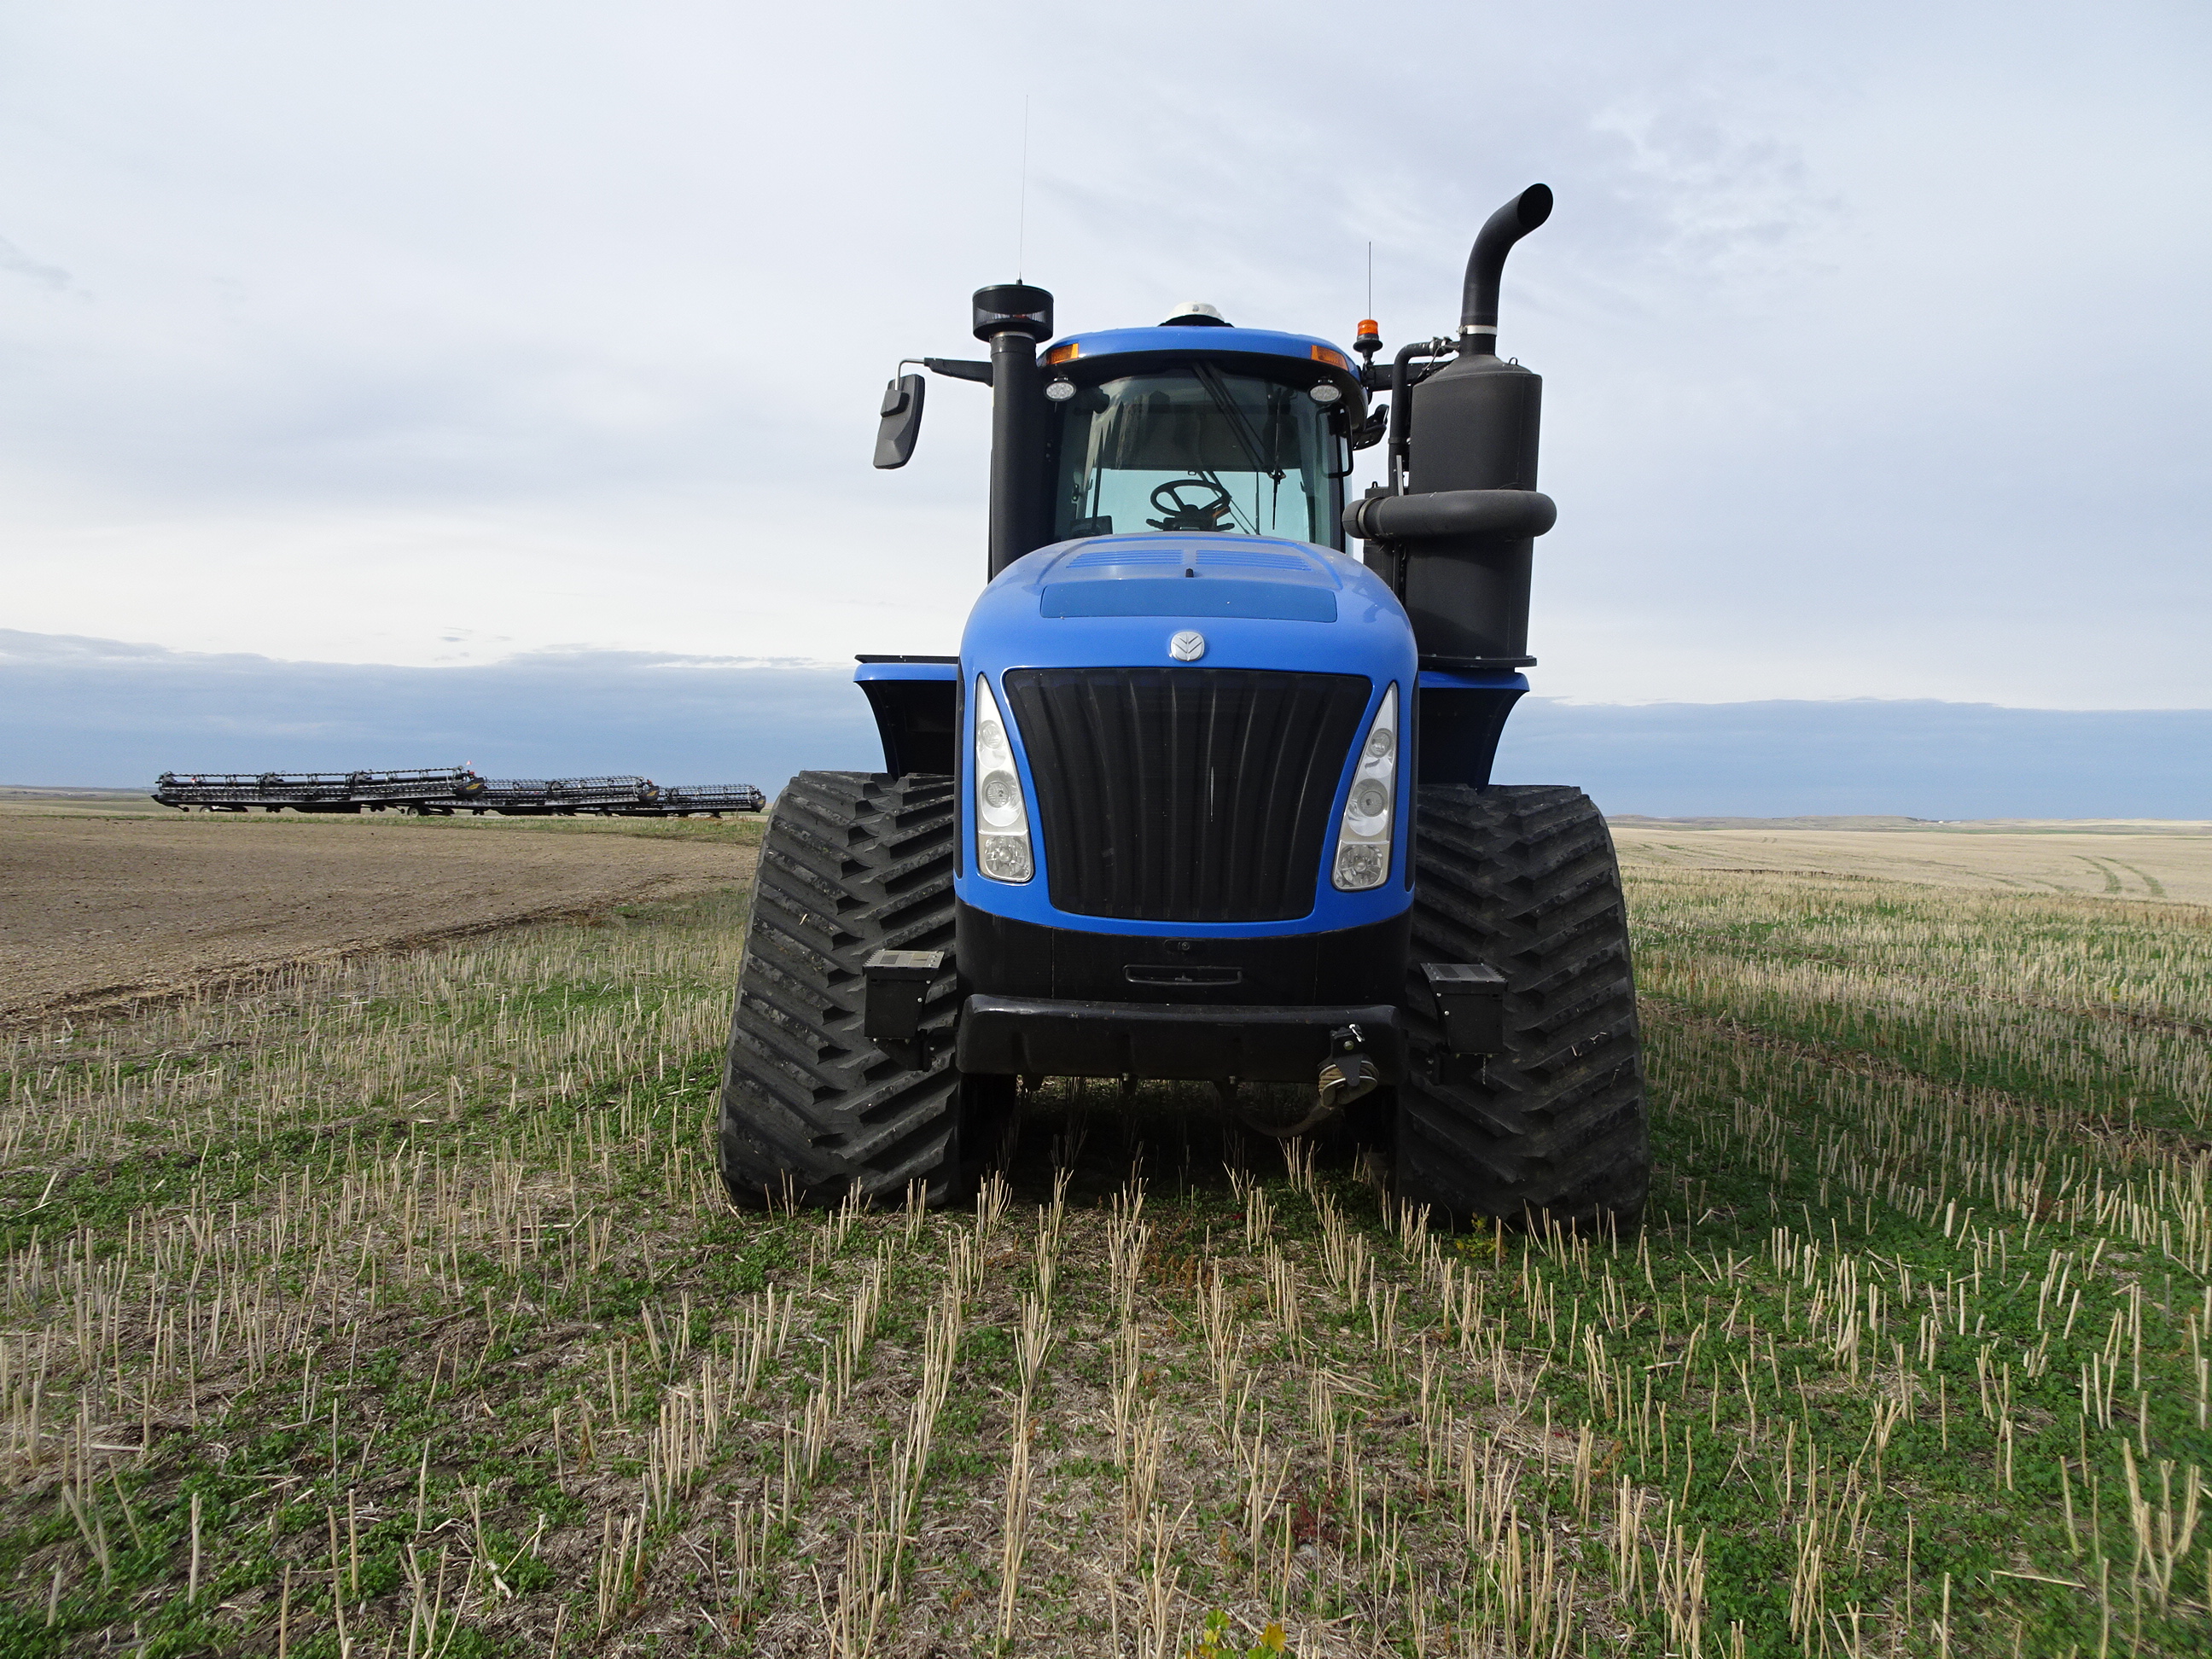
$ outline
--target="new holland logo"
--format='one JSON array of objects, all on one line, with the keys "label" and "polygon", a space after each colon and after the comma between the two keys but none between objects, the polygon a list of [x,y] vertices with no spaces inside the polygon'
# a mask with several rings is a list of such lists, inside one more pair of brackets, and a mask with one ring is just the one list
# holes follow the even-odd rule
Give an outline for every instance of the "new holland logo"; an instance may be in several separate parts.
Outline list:
[{"label": "new holland logo", "polygon": [[1194,661],[1203,657],[1206,650],[1206,641],[1202,634],[1195,630],[1182,630],[1173,635],[1169,647],[1171,657],[1177,661]]}]

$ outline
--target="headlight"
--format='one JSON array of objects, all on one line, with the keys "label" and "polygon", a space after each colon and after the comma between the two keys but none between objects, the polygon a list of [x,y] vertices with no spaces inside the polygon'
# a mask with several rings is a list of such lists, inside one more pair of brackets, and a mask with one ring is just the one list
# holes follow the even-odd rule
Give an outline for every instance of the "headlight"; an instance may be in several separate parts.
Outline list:
[{"label": "headlight", "polygon": [[1022,817],[1022,805],[1018,781],[1011,771],[994,771],[985,775],[981,785],[979,811],[981,821],[997,829],[1008,829],[1018,823]]},{"label": "headlight", "polygon": [[1032,878],[1034,867],[1025,805],[1003,718],[985,677],[979,676],[975,683],[974,702],[974,744],[970,772],[975,830],[975,855],[978,872],[992,879],[1022,884]]},{"label": "headlight", "polygon": [[1341,890],[1359,890],[1380,886],[1390,872],[1395,782],[1397,687],[1394,684],[1387,690],[1361,748],[1338,836],[1333,864],[1333,884]]}]

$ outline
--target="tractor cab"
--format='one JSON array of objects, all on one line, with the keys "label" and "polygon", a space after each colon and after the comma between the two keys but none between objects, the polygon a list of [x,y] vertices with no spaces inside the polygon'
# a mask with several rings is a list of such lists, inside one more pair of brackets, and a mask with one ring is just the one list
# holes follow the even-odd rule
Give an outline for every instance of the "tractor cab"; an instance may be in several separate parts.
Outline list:
[{"label": "tractor cab", "polygon": [[1285,538],[1342,550],[1343,485],[1364,416],[1364,392],[1348,359],[1334,347],[1309,337],[1182,320],[1164,325],[1072,336],[1044,353],[1040,464],[1047,490],[1044,534],[1048,543],[1103,535],[1218,533]]},{"label": "tractor cab", "polygon": [[[936,374],[993,387],[989,575],[1040,547],[1095,536],[1221,534],[1292,540],[1344,550],[1344,487],[1354,451],[1382,437],[1380,420],[1370,418],[1361,372],[1341,349],[1316,337],[1231,325],[1208,305],[1184,305],[1160,325],[1076,333],[1038,350],[1054,335],[1052,295],[1026,284],[1000,284],[975,293],[974,333],[991,346],[990,360],[911,359]],[[874,459],[878,469],[903,466],[915,449],[927,380],[922,374],[902,374],[886,387]]]}]

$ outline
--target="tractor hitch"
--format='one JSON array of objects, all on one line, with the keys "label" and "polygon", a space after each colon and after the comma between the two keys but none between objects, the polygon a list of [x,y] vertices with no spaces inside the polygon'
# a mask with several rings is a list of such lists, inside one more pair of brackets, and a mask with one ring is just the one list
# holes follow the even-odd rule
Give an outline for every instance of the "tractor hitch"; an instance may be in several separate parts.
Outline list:
[{"label": "tractor hitch", "polygon": [[1335,1115],[1344,1105],[1372,1091],[1382,1081],[1381,1073],[1366,1051],[1364,1034],[1358,1024],[1353,1023],[1330,1031],[1328,1040],[1330,1054],[1318,1071],[1316,1123]]}]

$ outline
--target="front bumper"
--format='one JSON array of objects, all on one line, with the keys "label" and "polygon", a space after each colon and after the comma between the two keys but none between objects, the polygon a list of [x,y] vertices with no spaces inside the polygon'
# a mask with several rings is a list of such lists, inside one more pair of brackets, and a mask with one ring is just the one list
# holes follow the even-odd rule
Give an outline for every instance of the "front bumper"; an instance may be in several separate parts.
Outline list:
[{"label": "front bumper", "polygon": [[1205,1080],[1246,1079],[1311,1085],[1331,1053],[1331,1032],[1357,1026],[1364,1051],[1385,1084],[1401,1077],[1404,1047],[1400,1009],[1385,1004],[1330,1006],[1206,1006],[1004,996],[978,993],[966,997],[958,1024],[957,1065],[961,1073]]},{"label": "front bumper", "polygon": [[1043,927],[956,902],[956,953],[963,990],[1004,997],[1045,998],[1088,1005],[1093,1002],[1327,1008],[1399,1002],[1404,994],[1410,950],[1410,908],[1362,927],[1283,935],[1189,924],[1176,937]]}]

